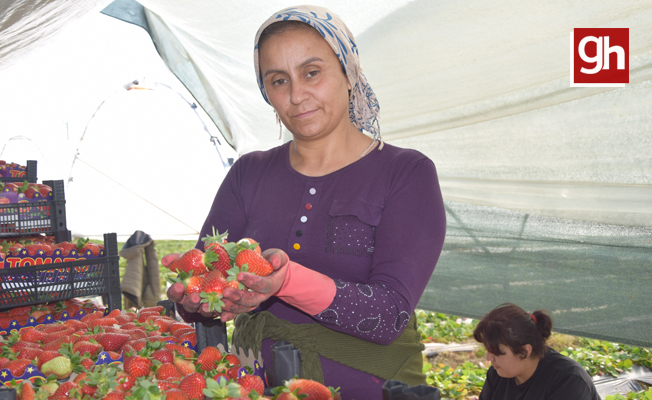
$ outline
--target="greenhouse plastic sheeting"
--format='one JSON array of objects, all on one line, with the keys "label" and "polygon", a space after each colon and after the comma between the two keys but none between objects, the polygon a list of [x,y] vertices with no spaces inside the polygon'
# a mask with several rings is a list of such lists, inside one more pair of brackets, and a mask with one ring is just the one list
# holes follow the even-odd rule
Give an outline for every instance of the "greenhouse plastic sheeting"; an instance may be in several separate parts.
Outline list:
[{"label": "greenhouse plastic sheeting", "polygon": [[628,227],[545,217],[500,209],[447,201],[446,205],[448,230],[442,254],[432,278],[419,304],[420,308],[473,318],[478,318],[501,303],[513,302],[529,311],[544,309],[551,313],[557,331],[570,334],[643,346],[652,347],[652,313],[649,308],[652,303],[652,280],[650,259],[652,250],[652,227]]}]

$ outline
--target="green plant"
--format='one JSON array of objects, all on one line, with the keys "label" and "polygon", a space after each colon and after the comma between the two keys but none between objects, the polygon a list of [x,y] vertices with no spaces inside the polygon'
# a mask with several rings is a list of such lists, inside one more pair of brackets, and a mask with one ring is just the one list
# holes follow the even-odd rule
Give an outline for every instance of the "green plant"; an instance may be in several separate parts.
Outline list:
[{"label": "green plant", "polygon": [[440,313],[436,313],[423,310],[415,310],[418,323],[418,329],[421,335],[422,342],[436,342],[441,343],[464,342],[471,338],[478,321],[465,319]]},{"label": "green plant", "polygon": [[634,392],[630,392],[625,396],[619,394],[613,395],[607,395],[603,400],[652,400],[652,389],[641,392],[636,393]]},{"label": "green plant", "polygon": [[426,380],[429,385],[439,388],[443,398],[458,399],[464,399],[470,396],[479,394],[484,384],[487,369],[477,363],[467,362],[456,368],[452,368],[449,366],[441,363],[433,366],[424,362],[424,368],[426,375]]}]

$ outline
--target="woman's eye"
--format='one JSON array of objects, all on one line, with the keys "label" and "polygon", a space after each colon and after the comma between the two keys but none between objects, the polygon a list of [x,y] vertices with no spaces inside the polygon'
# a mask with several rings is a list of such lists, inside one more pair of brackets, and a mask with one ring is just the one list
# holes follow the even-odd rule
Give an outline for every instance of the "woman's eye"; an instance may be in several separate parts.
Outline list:
[{"label": "woman's eye", "polygon": [[284,84],[287,81],[284,79],[278,79],[273,81],[272,80],[272,85],[277,86]]},{"label": "woman's eye", "polygon": [[312,78],[310,77],[314,77],[319,74],[319,71],[315,70],[314,71],[310,71],[307,75],[307,77]]}]

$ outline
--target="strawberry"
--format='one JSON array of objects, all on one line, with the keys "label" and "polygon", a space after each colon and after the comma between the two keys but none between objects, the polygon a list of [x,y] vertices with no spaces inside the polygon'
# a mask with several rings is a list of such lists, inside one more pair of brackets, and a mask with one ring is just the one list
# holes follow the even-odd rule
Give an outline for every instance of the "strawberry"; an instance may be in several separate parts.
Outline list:
[{"label": "strawberry", "polygon": [[151,358],[155,359],[159,361],[164,364],[173,362],[174,356],[174,352],[171,350],[163,348],[155,351],[151,354]]},{"label": "strawberry", "polygon": [[29,381],[24,381],[21,386],[21,389],[20,400],[33,400],[36,398],[36,394],[34,389]]},{"label": "strawberry", "polygon": [[217,261],[211,262],[208,268],[212,270],[215,269],[220,270],[224,275],[231,267],[231,259],[227,250],[224,246],[227,243],[226,238],[228,235],[228,231],[220,235],[213,226],[213,236],[208,235],[201,240],[204,241],[204,251],[208,253],[209,249],[217,254]]},{"label": "strawberry", "polygon": [[50,186],[43,184],[38,184],[38,190],[41,195],[44,199],[48,197],[51,193],[52,192],[52,188]]},{"label": "strawberry", "polygon": [[156,378],[159,380],[173,379],[180,380],[183,376],[177,367],[172,363],[165,363],[160,366],[156,372]]},{"label": "strawberry", "polygon": [[105,318],[116,318],[121,315],[121,311],[120,309],[117,309],[113,310],[106,315]]},{"label": "strawberry", "polygon": [[19,351],[16,357],[16,359],[20,359],[31,360],[35,359],[44,351],[39,348],[24,348]]},{"label": "strawberry", "polygon": [[203,400],[205,397],[203,391],[206,387],[206,383],[205,379],[203,375],[199,373],[192,373],[181,380],[179,387],[179,389],[185,393],[190,400]]},{"label": "strawberry", "polygon": [[17,359],[19,360],[13,360],[6,364],[4,368],[9,370],[15,378],[21,377],[25,373],[25,368],[31,365],[31,360]]},{"label": "strawberry", "polygon": [[243,238],[238,241],[237,244],[238,247],[243,248],[253,249],[255,251],[259,254],[261,254],[261,250],[260,246],[257,241],[254,240],[250,238]]},{"label": "strawberry", "polygon": [[170,269],[173,270],[182,271],[188,273],[192,272],[192,275],[201,275],[209,270],[207,265],[214,261],[217,261],[217,256],[215,252],[209,251],[205,253],[198,249],[191,249],[182,254],[170,264]]},{"label": "strawberry", "polygon": [[[286,399],[294,399],[290,395],[294,395],[298,398],[302,398],[305,400],[328,400],[332,399],[331,392],[329,388],[318,382],[306,379],[291,379],[285,383],[285,386],[279,387],[279,396],[274,398],[283,400]],[[306,396],[298,397],[302,395],[308,395]]]},{"label": "strawberry", "polygon": [[181,390],[179,389],[171,389],[166,392],[166,396],[165,399],[168,400],[189,400],[185,393]]},{"label": "strawberry", "polygon": [[109,393],[103,397],[103,400],[121,400],[125,399],[126,395],[124,392],[118,391],[114,391]]},{"label": "strawberry", "polygon": [[99,256],[100,250],[99,246],[96,244],[88,242],[83,246],[81,250],[81,254],[88,254],[89,251],[93,257]]},{"label": "strawberry", "polygon": [[194,358],[195,354],[195,352],[191,349],[178,344],[167,343],[164,347],[166,349],[172,350],[177,353],[188,359],[193,358]]},{"label": "strawberry", "polygon": [[[8,314],[11,317],[21,315],[28,315],[31,311],[31,307],[29,306],[23,306],[21,307],[17,307],[10,310]],[[34,245],[37,246],[41,246],[39,245]],[[29,254],[32,255],[34,254]]]},{"label": "strawberry", "polygon": [[196,372],[196,367],[194,363],[192,361],[177,357],[173,360],[173,364],[176,366],[183,376],[187,376],[192,373]]},{"label": "strawberry", "polygon": [[42,349],[47,351],[48,350],[53,350],[58,351],[62,344],[68,343],[72,343],[73,338],[71,337],[73,336],[64,336],[47,344],[43,345]]},{"label": "strawberry", "polygon": [[55,375],[59,379],[66,379],[71,375],[72,371],[71,359],[65,356],[59,356],[61,357],[56,357],[49,361],[43,364],[41,368],[41,372],[47,377],[49,375]]},{"label": "strawberry", "polygon": [[143,308],[139,311],[144,312],[153,312],[151,311],[158,313],[160,316],[165,309],[165,307],[158,305],[156,306],[155,306]]},{"label": "strawberry", "polygon": [[249,272],[259,276],[267,276],[273,272],[273,267],[267,260],[254,250],[248,249],[244,249],[237,254],[235,261],[235,265],[243,271]]},{"label": "strawberry", "polygon": [[262,396],[264,393],[265,384],[262,378],[256,375],[247,374],[237,379],[237,383],[247,390],[247,394],[253,391],[256,391],[258,395]]},{"label": "strawberry", "polygon": [[208,371],[216,369],[216,363],[222,359],[222,354],[218,348],[213,346],[206,346],[197,359],[196,364],[200,366],[203,371]]},{"label": "strawberry", "polygon": [[190,328],[193,329],[195,329],[191,327],[186,323],[179,322],[175,322],[169,327],[169,331],[171,334],[176,336],[175,333],[177,330]]},{"label": "strawberry", "polygon": [[98,342],[103,347],[105,351],[119,351],[122,347],[127,341],[131,340],[130,336],[126,334],[116,333],[105,333],[101,335]]},{"label": "strawberry", "polygon": [[54,396],[62,395],[63,396],[68,396],[70,392],[71,389],[78,387],[78,383],[68,381],[61,384],[57,389],[54,394]]},{"label": "strawberry", "polygon": [[239,371],[241,367],[239,366],[231,366],[233,367],[229,367],[226,373],[229,378],[235,380],[238,378]]},{"label": "strawberry", "polygon": [[224,359],[228,361],[229,365],[234,366],[239,366],[241,363],[239,358],[233,354],[226,354],[224,357]]},{"label": "strawberry", "polygon": [[196,331],[195,328],[189,327],[191,326],[186,325],[185,328],[183,328],[176,330],[174,334],[172,335],[178,338],[190,332],[194,332]]},{"label": "strawberry", "polygon": [[142,376],[146,376],[149,374],[151,365],[152,365],[151,361],[147,358],[139,356],[134,356],[130,363],[125,368],[126,372],[130,375],[135,378]]},{"label": "strawberry", "polygon": [[187,341],[194,346],[196,346],[197,342],[196,332],[188,332],[181,336],[178,339],[180,343]]},{"label": "strawberry", "polygon": [[119,324],[115,318],[104,317],[102,318],[96,319],[90,322],[88,326],[92,329],[93,327],[98,326],[111,326]]},{"label": "strawberry", "polygon": [[202,286],[200,295],[202,303],[208,303],[211,311],[215,311],[220,312],[224,304],[221,298],[222,292],[227,284],[224,274],[217,270],[212,270],[206,277]]},{"label": "strawberry", "polygon": [[71,243],[66,241],[67,242],[63,242],[56,244],[57,248],[61,250],[61,254],[64,256],[69,256],[71,251],[73,250],[77,251],[78,249],[77,245],[75,243]]},{"label": "strawberry", "polygon": [[44,351],[38,356],[38,360],[37,367],[39,370],[41,369],[43,364],[57,357],[61,356],[61,354],[57,351],[52,350],[48,351]]},{"label": "strawberry", "polygon": [[87,354],[92,357],[98,354],[102,351],[103,347],[100,343],[93,343],[89,341],[85,340],[80,340],[73,345],[73,353],[78,353],[81,355]]}]

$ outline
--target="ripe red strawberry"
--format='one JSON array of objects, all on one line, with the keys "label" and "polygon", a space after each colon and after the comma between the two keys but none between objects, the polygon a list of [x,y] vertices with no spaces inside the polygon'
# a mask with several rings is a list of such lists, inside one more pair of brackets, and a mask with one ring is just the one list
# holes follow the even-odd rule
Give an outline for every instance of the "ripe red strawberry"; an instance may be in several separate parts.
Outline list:
[{"label": "ripe red strawberry", "polygon": [[121,315],[121,311],[120,309],[117,309],[113,310],[106,315],[105,318],[116,318]]},{"label": "ripe red strawberry", "polygon": [[165,363],[160,366],[156,372],[156,376],[158,380],[175,379],[180,380],[183,376],[177,367],[172,363]]},{"label": "ripe red strawberry", "polygon": [[29,348],[36,349],[41,347],[38,343],[22,341],[19,341],[14,343],[11,347],[12,352],[16,353],[20,351],[21,350]]},{"label": "ripe red strawberry", "polygon": [[151,365],[152,365],[151,361],[147,358],[139,356],[134,356],[128,365],[125,365],[125,371],[130,375],[135,378],[143,376],[147,376],[149,374]]},{"label": "ripe red strawberry", "polygon": [[0,369],[6,368],[5,367],[10,360],[6,357],[0,357]]},{"label": "ripe red strawberry", "polygon": [[136,380],[137,379],[133,377],[123,372],[119,374],[116,380],[118,383],[118,387],[125,391],[129,391],[134,385]]},{"label": "ripe red strawberry", "polygon": [[125,343],[131,339],[130,335],[119,333],[105,333],[101,335],[98,342],[103,347],[105,351],[119,351]]},{"label": "ripe red strawberry", "polygon": [[73,338],[71,337],[73,336],[64,336],[47,344],[43,345],[42,349],[47,351],[48,350],[53,350],[58,351],[63,343],[72,343]]},{"label": "ripe red strawberry", "polygon": [[155,359],[159,361],[164,364],[173,362],[174,356],[174,352],[171,350],[163,348],[155,351],[151,354],[151,358]]},{"label": "ripe red strawberry", "polygon": [[169,327],[169,331],[171,334],[176,336],[175,333],[177,330],[190,328],[193,329],[195,329],[191,327],[186,323],[179,322],[175,322]]},{"label": "ripe red strawberry", "polygon": [[[289,393],[287,392],[295,393],[299,395],[307,395],[303,400],[328,400],[332,399],[331,392],[329,388],[318,382],[306,379],[292,379],[287,381],[282,393]],[[279,396],[278,399],[285,399],[286,397]],[[285,391],[286,388],[289,391]]]},{"label": "ripe red strawberry", "polygon": [[31,365],[31,360],[17,359],[18,360],[13,360],[8,363],[4,368],[8,369],[12,374],[16,378],[21,377],[24,373],[27,366]]},{"label": "ripe red strawberry", "polygon": [[196,372],[196,367],[194,363],[192,361],[177,357],[173,360],[173,364],[176,366],[183,376],[187,376],[192,373]]},{"label": "ripe red strawberry", "polygon": [[217,364],[222,358],[222,354],[218,348],[213,346],[206,346],[197,359],[196,364],[200,366],[203,371],[210,371],[216,368]]},{"label": "ripe red strawberry", "polygon": [[182,254],[170,264],[170,269],[173,270],[182,271],[197,276],[209,271],[207,265],[216,260],[217,256],[212,250],[205,253],[200,250],[195,248],[187,251]]},{"label": "ripe red strawberry", "polygon": [[185,393],[190,400],[203,400],[205,397],[203,391],[206,387],[206,383],[205,379],[203,375],[199,373],[192,373],[181,380],[179,387],[179,389]]},{"label": "ripe red strawberry", "polygon": [[[28,315],[31,311],[31,307],[29,306],[20,306],[22,307],[17,307],[10,310],[8,314],[11,317],[21,315]],[[41,245],[37,245],[35,246],[39,246]],[[29,254],[32,255],[34,254]]]},{"label": "ripe red strawberry", "polygon": [[202,303],[208,303],[211,311],[215,311],[220,312],[224,304],[221,298],[222,293],[227,284],[224,274],[217,270],[212,270],[206,277],[202,286],[200,295],[202,299]]},{"label": "ripe red strawberry", "polygon": [[61,331],[49,333],[44,337],[43,337],[41,341],[43,344],[47,344],[63,337],[67,337],[71,335],[76,332],[76,328],[68,328],[66,329]]},{"label": "ripe red strawberry", "polygon": [[259,254],[261,254],[261,249],[259,243],[253,239],[249,238],[242,238],[244,239],[240,239],[237,243],[238,248],[247,248],[252,249],[258,253]]},{"label": "ripe red strawberry", "polygon": [[167,343],[164,347],[166,349],[172,350],[177,353],[188,359],[196,357],[195,356],[195,352],[191,349],[178,344]]},{"label": "ripe red strawberry", "polygon": [[96,326],[111,326],[119,324],[115,318],[104,317],[91,321],[89,324],[89,328],[91,328],[91,329]]},{"label": "ripe red strawberry", "polygon": [[244,249],[238,253],[235,259],[235,265],[243,271],[249,272],[259,276],[267,276],[273,272],[273,267],[267,260],[254,250],[248,249]]},{"label": "ripe red strawberry", "polygon": [[80,321],[85,323],[89,324],[94,320],[99,319],[103,317],[103,313],[98,311],[97,311],[86,315],[80,319]]},{"label": "ripe red strawberry", "polygon": [[87,254],[89,251],[92,256],[99,256],[100,252],[100,249],[98,245],[93,243],[87,242],[81,250],[82,255],[83,254]]},{"label": "ripe red strawberry", "polygon": [[57,248],[61,249],[61,254],[64,256],[69,256],[71,251],[74,250],[78,250],[77,246],[75,243],[71,243],[66,241],[67,242],[62,242],[57,244]]},{"label": "ripe red strawberry", "polygon": [[154,311],[145,311],[140,313],[139,314],[137,320],[140,323],[145,323],[150,316],[160,316],[160,314]]},{"label": "ripe red strawberry", "polygon": [[257,392],[259,396],[262,396],[264,393],[265,384],[262,378],[256,375],[247,374],[237,379],[237,383],[247,390],[247,394],[253,391]]},{"label": "ripe red strawberry", "polygon": [[224,357],[224,359],[228,361],[229,365],[234,366],[240,366],[241,363],[239,358],[233,354],[226,354]]},{"label": "ripe red strawberry", "polygon": [[229,378],[235,380],[238,378],[239,371],[241,367],[239,366],[231,366],[233,367],[229,367],[226,373]]},{"label": "ripe red strawberry", "polygon": [[190,332],[194,332],[196,331],[195,328],[189,327],[191,326],[186,325],[185,328],[177,329],[173,335],[174,337],[179,338],[184,335]]},{"label": "ripe red strawberry", "polygon": [[30,361],[37,358],[37,357],[44,351],[39,348],[24,348],[19,351],[16,357],[16,359],[21,359],[30,360]]},{"label": "ripe red strawberry", "polygon": [[29,381],[24,381],[21,385],[21,389],[20,400],[33,400],[36,398],[36,394],[34,389]]},{"label": "ripe red strawberry", "polygon": [[58,396],[59,395],[64,396],[68,396],[70,392],[71,389],[79,387],[77,383],[68,381],[61,384],[56,390],[54,394],[54,396]]},{"label": "ripe red strawberry", "polygon": [[81,340],[72,345],[72,352],[81,355],[87,354],[92,357],[100,353],[103,348],[101,344],[97,343],[93,343],[86,340]]},{"label": "ripe red strawberry", "polygon": [[216,233],[213,227],[213,236],[207,236],[201,240],[204,241],[204,251],[206,252],[210,250],[216,253],[217,257],[217,261],[211,262],[208,268],[212,270],[216,269],[221,271],[225,276],[227,271],[231,268],[231,259],[226,248],[223,246],[226,242],[227,232],[222,234]]},{"label": "ripe red strawberry", "polygon": [[125,399],[126,395],[126,393],[121,391],[114,391],[107,394],[103,397],[103,400],[121,400]]},{"label": "ripe red strawberry", "polygon": [[53,189],[49,186],[44,184],[38,184],[38,190],[41,196],[45,199],[51,194],[52,190]]},{"label": "ripe red strawberry", "polygon": [[185,393],[180,389],[171,389],[166,392],[166,400],[189,400]]},{"label": "ripe red strawberry", "polygon": [[95,363],[92,359],[88,358],[83,358],[82,360],[81,358],[80,364],[84,369],[89,370],[95,365]]},{"label": "ripe red strawberry", "polygon": [[[180,343],[187,341],[195,347],[197,343],[196,332],[188,332],[181,336],[178,339]],[[165,338],[169,340],[170,337]]]}]

